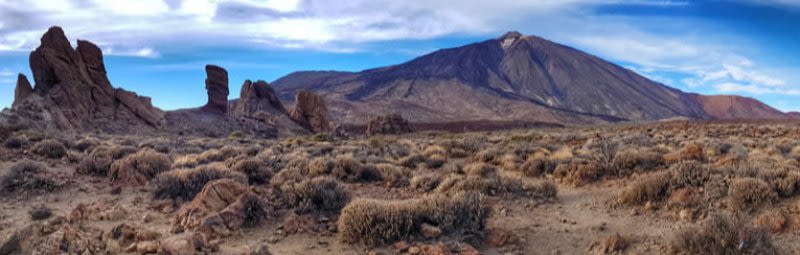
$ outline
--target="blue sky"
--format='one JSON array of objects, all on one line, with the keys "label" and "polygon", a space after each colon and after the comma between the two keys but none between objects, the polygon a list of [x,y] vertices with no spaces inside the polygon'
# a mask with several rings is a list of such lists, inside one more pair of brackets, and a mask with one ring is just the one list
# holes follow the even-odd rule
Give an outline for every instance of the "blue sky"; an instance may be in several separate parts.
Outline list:
[{"label": "blue sky", "polygon": [[800,6],[800,0],[663,1],[575,0],[486,0],[464,1],[458,0],[397,1],[391,0],[147,0],[125,1],[85,0],[34,0],[28,1],[0,0],[0,107],[11,106],[17,72],[29,74],[28,53],[38,45],[39,37],[51,25],[61,25],[74,45],[76,39],[92,40],[104,50],[109,77],[114,85],[152,97],[155,105],[164,109],[193,107],[206,103],[204,65],[210,63],[224,66],[230,72],[231,98],[238,96],[238,88],[245,78],[271,81],[294,71],[305,70],[343,70],[354,71],[400,63],[437,49],[457,46],[496,37],[510,30],[536,35],[583,50],[621,65],[662,83],[687,91],[709,94],[735,94],[754,97],[784,111],[800,111]]}]

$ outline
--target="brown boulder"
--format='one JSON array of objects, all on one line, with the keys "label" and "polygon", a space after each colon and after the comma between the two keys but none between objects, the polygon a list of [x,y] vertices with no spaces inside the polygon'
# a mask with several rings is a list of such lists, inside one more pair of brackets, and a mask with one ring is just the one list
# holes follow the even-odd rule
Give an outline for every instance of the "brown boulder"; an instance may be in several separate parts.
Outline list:
[{"label": "brown boulder", "polygon": [[328,110],[322,97],[309,91],[303,90],[297,93],[295,103],[296,103],[294,108],[290,115],[293,120],[310,131],[317,133],[324,132],[328,132],[332,129],[328,119]]},{"label": "brown boulder", "polygon": [[393,113],[395,114],[389,114],[384,116],[380,116],[370,121],[367,125],[366,130],[366,134],[369,136],[380,134],[401,134],[413,132],[408,122],[399,114]]},{"label": "brown boulder", "polygon": [[41,39],[41,45],[30,54],[30,64],[35,85],[31,90],[24,75],[19,77],[13,108],[18,115],[32,121],[34,126],[41,128],[50,128],[62,130],[82,130],[103,129],[109,131],[144,130],[160,128],[164,119],[162,111],[152,106],[149,99],[111,86],[107,77],[101,50],[91,42],[79,40],[77,48],[73,49],[61,28],[52,26]]},{"label": "brown boulder", "polygon": [[186,229],[194,229],[199,231],[204,234],[207,240],[215,238],[219,236],[228,236],[231,232],[250,225],[256,217],[265,217],[262,213],[264,211],[263,204],[260,199],[250,189],[246,184],[230,179],[219,179],[211,182],[205,185],[201,192],[196,195],[192,202],[183,206],[178,213],[177,220],[178,225]]},{"label": "brown boulder", "polygon": [[254,83],[250,80],[246,80],[243,85],[240,92],[240,97],[234,109],[234,115],[238,117],[256,118],[259,113],[266,113],[270,114],[275,113],[286,114],[286,111],[277,96],[273,88],[266,82],[262,80],[259,80]]},{"label": "brown boulder", "polygon": [[195,254],[202,249],[205,245],[201,235],[197,233],[193,232],[186,232],[165,239],[160,242],[160,253],[167,255],[190,255]]},{"label": "brown boulder", "polygon": [[208,98],[208,103],[203,108],[205,111],[222,114],[227,113],[227,108],[229,91],[228,86],[228,74],[226,70],[218,66],[212,65],[206,65],[205,70],[206,68],[207,77],[205,81]]}]

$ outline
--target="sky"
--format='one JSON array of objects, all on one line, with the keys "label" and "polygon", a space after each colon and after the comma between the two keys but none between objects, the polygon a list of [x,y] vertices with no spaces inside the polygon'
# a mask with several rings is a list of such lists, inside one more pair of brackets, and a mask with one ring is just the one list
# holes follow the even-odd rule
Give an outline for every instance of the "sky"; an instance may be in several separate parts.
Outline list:
[{"label": "sky", "polygon": [[30,76],[28,54],[39,45],[39,38],[52,25],[62,26],[74,47],[77,39],[89,40],[99,45],[104,52],[106,67],[112,84],[151,97],[155,105],[167,110],[200,106],[206,102],[204,65],[215,64],[227,69],[230,76],[231,98],[238,96],[238,88],[245,79],[272,81],[294,71],[313,70],[355,71],[401,63],[438,49],[454,47],[498,37],[510,30],[538,36],[585,51],[635,71],[651,79],[685,91],[706,94],[733,94],[754,97],[782,111],[800,111],[800,0],[658,1],[634,0],[406,0],[118,0],[0,0],[0,108],[11,106],[18,72]]}]

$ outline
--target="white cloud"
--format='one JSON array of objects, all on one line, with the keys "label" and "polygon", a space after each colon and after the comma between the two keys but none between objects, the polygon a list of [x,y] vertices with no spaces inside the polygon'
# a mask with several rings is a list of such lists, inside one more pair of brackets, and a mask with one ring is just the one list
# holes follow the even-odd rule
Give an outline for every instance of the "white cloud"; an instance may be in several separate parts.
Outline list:
[{"label": "white cloud", "polygon": [[17,74],[6,69],[2,69],[4,70],[0,70],[0,77],[10,77],[15,75]]},{"label": "white cloud", "polygon": [[107,48],[103,49],[104,54],[110,55],[121,56],[133,57],[150,58],[157,58],[161,55],[152,48],[146,47],[148,48],[117,50],[113,48]]},{"label": "white cloud", "polygon": [[747,93],[756,95],[773,94],[780,94],[796,96],[796,95],[800,95],[800,90],[796,89],[789,89],[779,88],[767,87],[756,85],[752,85],[733,83],[723,83],[714,85],[717,90],[724,93],[732,92]]}]

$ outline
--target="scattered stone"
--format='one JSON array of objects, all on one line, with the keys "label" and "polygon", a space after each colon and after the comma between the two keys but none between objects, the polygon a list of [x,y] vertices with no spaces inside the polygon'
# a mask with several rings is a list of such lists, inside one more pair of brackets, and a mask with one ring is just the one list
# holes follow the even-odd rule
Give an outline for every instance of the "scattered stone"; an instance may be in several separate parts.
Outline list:
[{"label": "scattered stone", "polygon": [[503,229],[498,228],[488,229],[485,239],[485,243],[493,247],[501,247],[505,246],[509,244],[516,243],[519,238],[510,231]]},{"label": "scattered stone", "polygon": [[160,251],[162,254],[175,255],[191,255],[201,250],[204,246],[203,238],[200,234],[193,232],[186,232],[181,234],[175,235],[165,239],[160,242]]}]

